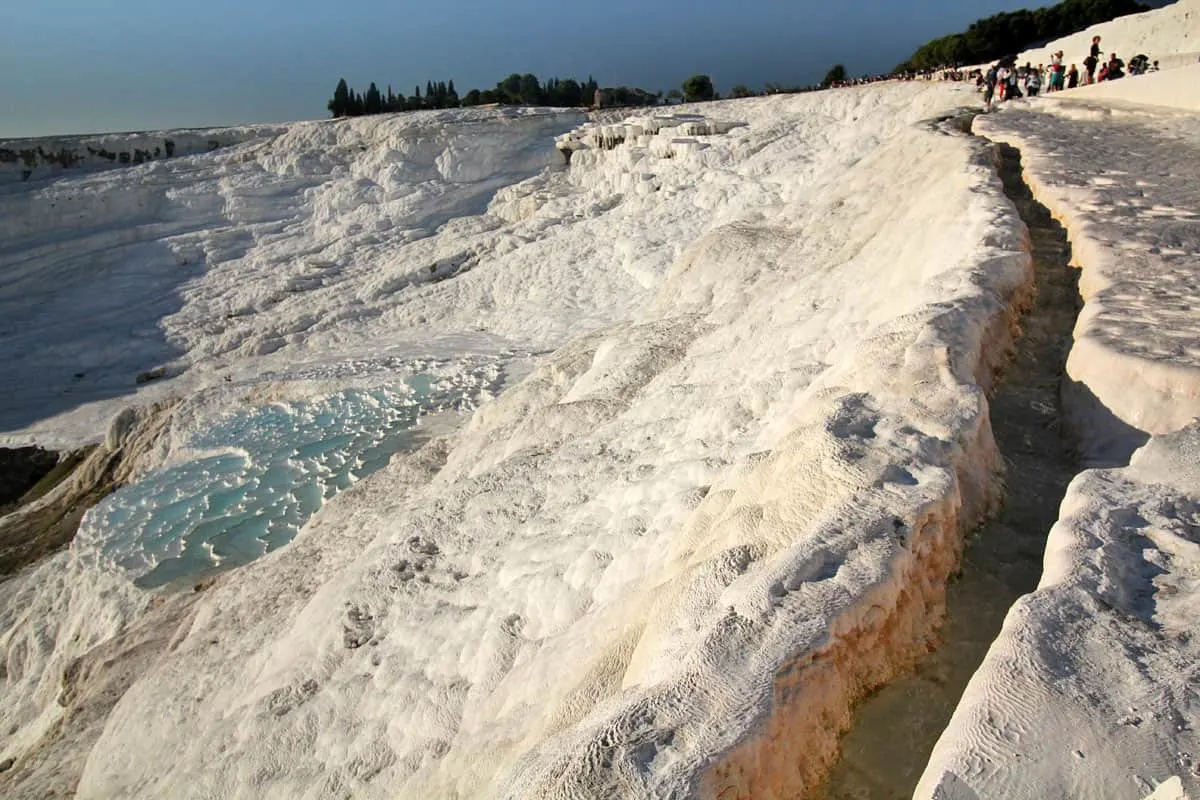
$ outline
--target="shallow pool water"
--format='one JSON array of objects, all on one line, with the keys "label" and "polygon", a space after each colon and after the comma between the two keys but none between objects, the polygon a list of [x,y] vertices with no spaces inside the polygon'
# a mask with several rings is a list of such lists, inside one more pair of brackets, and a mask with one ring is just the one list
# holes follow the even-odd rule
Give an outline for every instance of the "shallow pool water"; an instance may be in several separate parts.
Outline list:
[{"label": "shallow pool water", "polygon": [[412,429],[423,406],[429,407],[430,381],[420,375],[401,387],[346,391],[316,400],[272,404],[237,412],[194,436],[187,444],[197,457],[149,474],[134,484],[116,491],[88,513],[80,527],[76,546],[82,557],[127,571],[139,586],[151,587],[246,563],[291,541],[306,520],[334,495],[387,464],[393,455],[416,442]]}]

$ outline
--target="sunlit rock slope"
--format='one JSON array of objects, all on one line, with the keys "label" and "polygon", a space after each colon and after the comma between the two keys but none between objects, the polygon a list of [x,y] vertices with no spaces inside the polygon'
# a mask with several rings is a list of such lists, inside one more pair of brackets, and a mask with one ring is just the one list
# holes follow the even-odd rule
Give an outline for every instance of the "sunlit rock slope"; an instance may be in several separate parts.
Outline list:
[{"label": "sunlit rock slope", "polygon": [[[1194,65],[1094,86],[1033,103],[1022,102],[977,121],[976,131],[1020,148],[1033,193],[1064,223],[1072,243],[1083,303],[1064,377],[1064,417],[1087,468],[1072,481],[1048,539],[1041,585],[1014,606],[933,754],[916,796],[952,800],[998,797],[1194,798],[1200,795],[1198,680],[1194,625],[1200,573],[1196,415],[1200,414],[1200,341],[1195,330],[1200,256],[1200,130],[1195,114],[1198,67]],[[1146,49],[1156,56],[1198,39],[1200,9],[1190,0],[1096,28],[1110,49],[1157,30]]]},{"label": "sunlit rock slope", "polygon": [[[202,431],[238,430],[245,409],[418,385],[461,387],[456,400],[420,409],[426,434],[381,471],[343,479],[341,457],[317,463],[342,482],[290,543],[186,593],[153,594],[134,585],[142,562],[102,549],[104,524],[143,525],[131,502],[88,519],[88,537],[4,587],[2,717],[15,767],[1,778],[14,794],[77,790],[81,796],[723,796],[788,797],[809,789],[830,763],[853,701],[928,647],[965,531],[998,500],[1000,464],[988,427],[986,391],[1006,354],[1031,282],[1024,232],[1000,189],[987,149],[938,119],[974,98],[958,86],[897,84],[702,106],[680,116],[589,128],[577,113],[465,111],[297,125],[207,154],[23,184],[5,194],[2,304],[15,323],[0,333],[14,376],[5,424],[9,439],[76,442],[100,437],[114,409],[170,397],[172,411],[136,455],[129,491],[163,482],[161,471],[215,456]],[[121,544],[149,554],[173,528],[158,525]],[[278,473],[259,483],[290,496],[303,491]],[[145,491],[149,505],[175,494]]]}]

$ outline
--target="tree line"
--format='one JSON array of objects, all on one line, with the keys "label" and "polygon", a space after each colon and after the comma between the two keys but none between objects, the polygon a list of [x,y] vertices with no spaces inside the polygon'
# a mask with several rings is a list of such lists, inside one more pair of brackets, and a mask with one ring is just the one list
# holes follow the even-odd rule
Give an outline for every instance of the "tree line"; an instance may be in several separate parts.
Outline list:
[{"label": "tree line", "polygon": [[419,85],[409,97],[394,91],[390,85],[384,94],[373,81],[364,93],[350,87],[344,79],[340,79],[326,107],[334,117],[348,117],[404,111],[466,107],[491,104],[536,105],[552,107],[576,107],[594,104],[598,92],[608,105],[656,105],[662,102],[663,95],[625,86],[602,89],[592,76],[582,82],[569,78],[565,79],[551,78],[543,82],[534,75],[513,73],[490,89],[473,89],[460,96],[453,81],[428,81],[423,95]]},{"label": "tree line", "polygon": [[460,103],[453,81],[445,82],[427,82],[424,97],[419,86],[415,87],[413,95],[409,97],[395,93],[390,85],[384,95],[373,81],[364,94],[349,87],[345,79],[340,79],[332,97],[327,103],[327,107],[334,117],[361,116],[365,115],[431,108],[458,107]]},{"label": "tree line", "polygon": [[[460,97],[453,81],[427,81],[424,93],[418,85],[411,96],[395,92],[389,84],[384,94],[373,81],[363,94],[350,87],[344,79],[340,79],[326,107],[335,118],[418,110],[466,107],[495,104],[510,105],[537,105],[551,107],[577,107],[598,105],[606,107],[653,106],[669,102],[701,102],[721,99],[710,77],[703,74],[691,76],[682,83],[680,89],[652,93],[642,89],[628,87],[602,88],[590,75],[586,81],[552,78],[543,83],[535,75],[513,73],[489,90],[472,89]],[[844,64],[835,64],[819,84],[796,86],[768,83],[761,92],[743,85],[734,86],[729,96],[735,98],[814,91],[843,83],[850,79]]]},{"label": "tree line", "polygon": [[929,41],[916,50],[910,58],[896,67],[894,73],[919,72],[946,67],[988,63],[1049,41],[1075,33],[1095,24],[1126,15],[1151,10],[1135,0],[1064,0],[1056,5],[1044,8],[999,13],[972,23],[965,32],[948,35]]},{"label": "tree line", "polygon": [[[339,80],[327,107],[334,118],[430,109],[438,109],[495,104],[536,105],[551,107],[576,107],[598,105],[607,107],[654,106],[669,101],[696,102],[721,99],[709,75],[693,75],[683,82],[680,90],[651,92],[635,87],[601,87],[590,75],[586,81],[554,78],[542,82],[534,75],[513,73],[490,89],[473,89],[460,96],[453,81],[427,81],[424,93],[418,85],[410,96],[395,92],[390,84],[383,93],[373,81],[364,93],[356,91],[343,79]],[[733,97],[746,97],[766,93],[801,91],[818,87],[788,88],[768,84],[765,93],[754,92],[743,86],[735,87]]]}]

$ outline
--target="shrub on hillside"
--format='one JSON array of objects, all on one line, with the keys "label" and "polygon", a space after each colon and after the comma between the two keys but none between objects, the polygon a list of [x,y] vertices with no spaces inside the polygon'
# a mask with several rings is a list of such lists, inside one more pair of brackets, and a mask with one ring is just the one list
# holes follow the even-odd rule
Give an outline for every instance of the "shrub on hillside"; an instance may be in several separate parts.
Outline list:
[{"label": "shrub on hillside", "polygon": [[827,88],[835,84],[844,83],[847,79],[847,71],[844,65],[839,63],[830,68],[821,83],[821,88]]},{"label": "shrub on hillside", "polygon": [[715,91],[711,78],[707,75],[694,75],[683,82],[682,87],[685,102],[707,101],[714,99]]}]

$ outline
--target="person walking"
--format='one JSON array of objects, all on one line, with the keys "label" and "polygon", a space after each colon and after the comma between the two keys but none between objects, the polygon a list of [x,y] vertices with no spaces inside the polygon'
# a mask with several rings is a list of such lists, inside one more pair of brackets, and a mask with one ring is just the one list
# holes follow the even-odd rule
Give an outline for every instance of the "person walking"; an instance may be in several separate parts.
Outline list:
[{"label": "person walking", "polygon": [[1008,71],[1003,100],[1009,101],[1021,98],[1023,96],[1019,84],[1019,73],[1018,69],[1014,67]]},{"label": "person walking", "polygon": [[988,71],[983,79],[984,85],[985,113],[991,111],[993,101],[998,81],[998,71],[996,66],[992,66]]},{"label": "person walking", "polygon": [[1071,89],[1077,88],[1079,84],[1079,73],[1075,64],[1072,64],[1066,78],[1066,88]]}]

